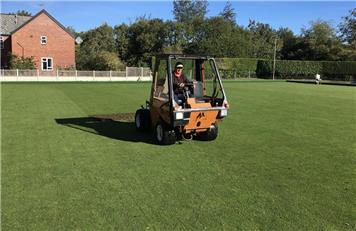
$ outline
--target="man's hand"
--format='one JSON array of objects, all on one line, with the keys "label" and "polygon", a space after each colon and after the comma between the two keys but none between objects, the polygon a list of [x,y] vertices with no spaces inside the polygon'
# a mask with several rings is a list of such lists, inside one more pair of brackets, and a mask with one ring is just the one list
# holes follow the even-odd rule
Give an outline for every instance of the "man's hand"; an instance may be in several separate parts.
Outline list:
[{"label": "man's hand", "polygon": [[184,83],[180,83],[179,86],[181,88],[182,88],[186,85]]}]

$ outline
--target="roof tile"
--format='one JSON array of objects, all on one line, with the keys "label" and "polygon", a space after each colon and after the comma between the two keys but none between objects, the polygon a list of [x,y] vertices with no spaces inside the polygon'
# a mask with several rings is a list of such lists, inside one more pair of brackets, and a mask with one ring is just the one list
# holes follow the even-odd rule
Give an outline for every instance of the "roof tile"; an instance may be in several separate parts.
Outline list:
[{"label": "roof tile", "polygon": [[15,30],[32,18],[32,16],[20,16],[12,14],[0,14],[0,33],[3,35],[9,35]]}]

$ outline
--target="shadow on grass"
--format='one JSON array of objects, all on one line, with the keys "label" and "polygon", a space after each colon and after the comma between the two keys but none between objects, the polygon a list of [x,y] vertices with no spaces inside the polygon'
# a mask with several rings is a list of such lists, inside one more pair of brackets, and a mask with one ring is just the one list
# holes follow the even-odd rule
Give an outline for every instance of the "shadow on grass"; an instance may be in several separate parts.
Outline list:
[{"label": "shadow on grass", "polygon": [[[104,136],[109,138],[114,139],[133,142],[142,142],[152,144],[154,144],[153,138],[151,133],[147,132],[144,133],[136,131],[135,125],[133,121],[126,121],[128,120],[124,121],[117,120],[117,115],[113,116],[95,116],[72,118],[66,118],[54,119],[58,124],[66,126],[94,134]],[[127,113],[123,116],[127,117]]]}]

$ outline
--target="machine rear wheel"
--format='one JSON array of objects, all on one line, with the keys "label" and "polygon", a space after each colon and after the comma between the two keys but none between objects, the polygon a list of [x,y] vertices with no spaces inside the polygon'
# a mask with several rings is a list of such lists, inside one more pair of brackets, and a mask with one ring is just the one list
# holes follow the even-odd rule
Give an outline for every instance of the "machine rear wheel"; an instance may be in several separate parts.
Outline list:
[{"label": "machine rear wheel", "polygon": [[176,136],[174,130],[169,130],[165,124],[163,122],[159,121],[156,125],[155,127],[154,136],[157,143],[161,145],[170,145],[175,143],[176,141]]},{"label": "machine rear wheel", "polygon": [[148,109],[140,109],[136,111],[135,118],[135,124],[136,128],[138,131],[142,131],[149,130],[150,126],[150,113]]},{"label": "machine rear wheel", "polygon": [[218,129],[217,125],[213,125],[213,127],[212,127],[208,130],[204,132],[198,133],[196,135],[197,140],[207,141],[211,141],[216,139],[218,135]]}]

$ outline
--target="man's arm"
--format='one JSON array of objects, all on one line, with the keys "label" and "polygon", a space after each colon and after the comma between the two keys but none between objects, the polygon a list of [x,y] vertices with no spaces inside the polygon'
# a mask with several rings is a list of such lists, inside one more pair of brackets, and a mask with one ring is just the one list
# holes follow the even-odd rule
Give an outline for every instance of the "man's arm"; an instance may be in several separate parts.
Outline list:
[{"label": "man's arm", "polygon": [[182,75],[184,84],[189,84],[192,82],[186,78],[184,74],[183,77]]},{"label": "man's arm", "polygon": [[176,77],[173,77],[173,88],[174,90],[179,87],[179,83]]}]

